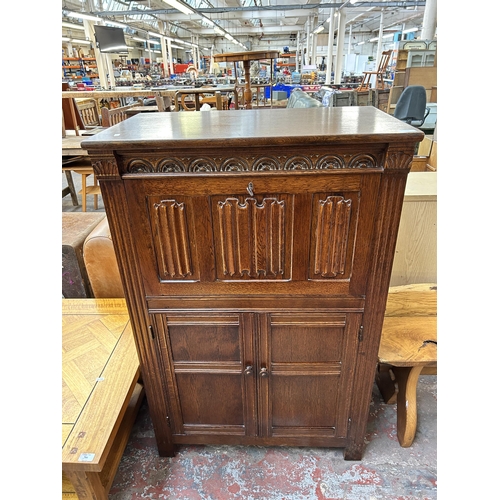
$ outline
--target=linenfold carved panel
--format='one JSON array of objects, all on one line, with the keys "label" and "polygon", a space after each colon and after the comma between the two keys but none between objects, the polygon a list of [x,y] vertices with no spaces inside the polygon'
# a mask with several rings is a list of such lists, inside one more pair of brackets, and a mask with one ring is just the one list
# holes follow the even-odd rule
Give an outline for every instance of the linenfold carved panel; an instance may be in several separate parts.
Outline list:
[{"label": "linenfold carved panel", "polygon": [[287,200],[274,197],[265,198],[260,202],[252,197],[241,200],[237,198],[229,197],[225,199],[216,201],[215,209],[217,214],[216,245],[218,249],[217,275],[219,279],[283,279],[288,277],[286,261],[290,242],[285,241],[287,218]]},{"label": "linenfold carved panel", "polygon": [[192,258],[190,248],[186,207],[185,203],[174,200],[160,200],[162,201],[152,203],[151,208],[150,219],[159,277],[161,280],[184,279],[192,279],[196,278],[192,263]]},{"label": "linenfold carved panel", "polygon": [[313,218],[312,242],[311,275],[315,278],[350,278],[353,248],[352,237],[354,231],[352,214],[353,210],[357,211],[357,204],[353,203],[356,199],[346,198],[341,195],[332,195],[322,199],[316,196]]}]

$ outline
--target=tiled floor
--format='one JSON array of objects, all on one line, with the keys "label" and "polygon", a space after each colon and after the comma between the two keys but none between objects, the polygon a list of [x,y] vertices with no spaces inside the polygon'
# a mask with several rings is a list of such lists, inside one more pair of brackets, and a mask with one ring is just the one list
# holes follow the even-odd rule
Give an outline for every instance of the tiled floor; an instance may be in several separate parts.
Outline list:
[{"label": "tiled floor", "polygon": [[[142,406],[110,492],[109,500],[227,500],[231,499],[256,500],[428,500],[437,498],[437,376],[421,376],[418,387],[418,427],[413,445],[409,448],[400,448],[396,434],[396,406],[384,404],[376,385],[374,388],[366,440],[367,444],[363,459],[358,462],[343,461],[342,449],[241,447],[221,446],[181,446],[175,458],[162,458],[158,456],[153,430],[146,400]],[[74,207],[69,195],[62,199],[62,211],[81,211],[81,205]],[[77,192],[81,189],[80,175],[72,174]],[[94,211],[92,197],[88,196],[87,211]],[[103,199],[99,196],[98,211],[104,211]],[[63,173],[62,188],[67,185]]]},{"label": "tiled floor", "polygon": [[344,461],[342,449],[245,447],[237,446],[181,446],[175,458],[162,458],[158,456],[151,422],[146,401],[142,406],[110,492],[109,500],[227,500],[231,499],[252,500],[368,500],[376,499],[395,500],[437,499],[437,376],[421,376],[418,387],[418,427],[413,445],[408,448],[400,448],[396,434],[396,406],[384,404],[376,386],[374,388],[366,439],[367,444],[363,459],[358,462]]}]

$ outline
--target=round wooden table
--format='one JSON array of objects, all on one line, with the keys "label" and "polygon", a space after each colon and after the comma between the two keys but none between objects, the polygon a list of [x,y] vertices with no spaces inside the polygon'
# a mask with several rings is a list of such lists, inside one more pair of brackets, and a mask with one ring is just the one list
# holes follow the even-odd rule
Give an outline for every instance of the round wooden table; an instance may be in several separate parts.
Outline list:
[{"label": "round wooden table", "polygon": [[[214,55],[214,62],[237,62],[242,61],[243,63],[245,75],[245,83],[244,100],[246,109],[251,109],[252,105],[252,96],[250,76],[250,64],[252,60],[271,59],[279,58],[279,51],[274,51],[250,51],[220,54]],[[271,66],[271,73],[272,71],[272,64]],[[235,75],[236,79],[237,75]]]}]

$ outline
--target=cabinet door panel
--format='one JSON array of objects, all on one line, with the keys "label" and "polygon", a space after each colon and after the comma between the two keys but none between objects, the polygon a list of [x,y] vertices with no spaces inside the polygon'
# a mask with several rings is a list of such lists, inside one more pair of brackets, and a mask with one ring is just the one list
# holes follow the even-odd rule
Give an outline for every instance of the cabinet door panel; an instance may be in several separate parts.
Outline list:
[{"label": "cabinet door panel", "polygon": [[[324,432],[333,436],[336,424],[337,414],[337,401],[339,378],[339,374],[317,376],[313,370],[309,370],[305,367],[301,368],[301,375],[290,375],[285,371],[281,371],[275,367],[272,371],[272,380],[270,381],[272,393],[272,424],[273,436],[288,428],[293,427],[306,427],[322,428]],[[309,429],[304,429],[304,432],[309,432]]]},{"label": "cabinet door panel", "polygon": [[165,377],[169,400],[172,411],[172,425],[174,434],[185,435],[205,434],[222,435],[255,435],[255,378],[252,366],[255,355],[253,345],[252,318],[251,314],[195,314],[170,312],[163,314],[155,314],[156,322],[161,334],[161,341],[163,356],[166,361]]},{"label": "cabinet door panel", "polygon": [[240,331],[238,318],[234,316],[218,317],[217,322],[207,321],[207,317],[194,317],[187,318],[169,317],[169,335],[172,352],[173,362],[190,361],[212,361],[216,362],[231,361],[240,362],[241,355],[240,342]]},{"label": "cabinet door panel", "polygon": [[228,369],[224,370],[206,368],[202,371],[196,372],[191,368],[176,370],[176,381],[181,409],[185,428],[203,425],[204,426],[240,426],[243,435],[244,426],[244,411],[241,370],[236,369],[236,373],[227,373]]},{"label": "cabinet door panel", "polygon": [[357,346],[361,314],[353,313],[348,314],[328,312],[304,314],[290,312],[265,315],[260,323],[259,348],[261,355],[259,362],[259,403],[261,407],[261,432],[267,436],[303,436],[346,437],[347,425]]}]

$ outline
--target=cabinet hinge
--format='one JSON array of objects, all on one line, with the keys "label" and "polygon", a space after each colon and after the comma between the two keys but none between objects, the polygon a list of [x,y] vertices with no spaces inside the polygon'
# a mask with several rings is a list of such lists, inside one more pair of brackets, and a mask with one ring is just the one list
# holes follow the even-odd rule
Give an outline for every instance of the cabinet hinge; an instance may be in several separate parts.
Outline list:
[{"label": "cabinet hinge", "polygon": [[153,341],[154,339],[155,341],[155,333],[153,328],[150,324],[148,327],[150,335]]},{"label": "cabinet hinge", "polygon": [[361,325],[358,332],[358,340],[359,342],[363,341],[363,325]]}]

